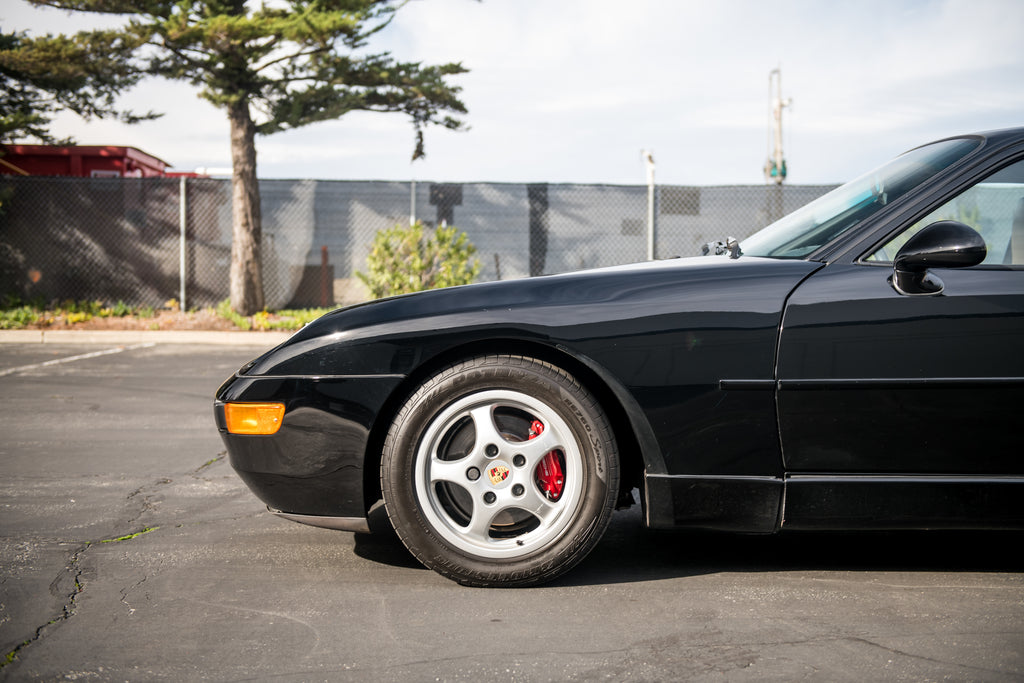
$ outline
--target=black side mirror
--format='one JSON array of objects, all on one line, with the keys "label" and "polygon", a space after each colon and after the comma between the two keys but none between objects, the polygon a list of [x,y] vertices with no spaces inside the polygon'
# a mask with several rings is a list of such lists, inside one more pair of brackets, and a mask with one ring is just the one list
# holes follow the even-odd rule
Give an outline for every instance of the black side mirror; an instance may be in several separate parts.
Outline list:
[{"label": "black side mirror", "polygon": [[974,266],[982,262],[987,255],[987,248],[981,235],[971,227],[957,221],[943,220],[929,225],[910,238],[897,254],[894,260],[894,273],[891,282],[896,291],[905,295],[936,295],[944,289],[944,283],[928,268],[958,268]]}]

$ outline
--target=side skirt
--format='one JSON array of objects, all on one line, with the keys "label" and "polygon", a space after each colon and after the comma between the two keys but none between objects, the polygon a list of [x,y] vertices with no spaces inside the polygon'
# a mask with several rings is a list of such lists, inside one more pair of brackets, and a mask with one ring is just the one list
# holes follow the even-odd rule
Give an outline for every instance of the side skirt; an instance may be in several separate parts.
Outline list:
[{"label": "side skirt", "polygon": [[645,524],[651,528],[685,528],[750,533],[772,533],[780,530],[807,531],[843,530],[856,531],[879,530],[1024,530],[1024,477],[849,475],[844,476],[798,475],[784,479],[769,477],[709,476],[645,474],[644,501]]},{"label": "side skirt", "polygon": [[785,505],[782,529],[789,530],[956,529],[1024,529],[1024,478],[1017,477],[852,475],[848,476],[798,475],[789,477],[786,482]]}]

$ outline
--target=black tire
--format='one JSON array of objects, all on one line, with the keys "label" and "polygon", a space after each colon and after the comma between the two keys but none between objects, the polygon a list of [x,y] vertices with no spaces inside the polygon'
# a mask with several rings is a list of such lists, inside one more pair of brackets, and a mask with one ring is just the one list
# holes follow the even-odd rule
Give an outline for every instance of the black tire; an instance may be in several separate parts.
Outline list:
[{"label": "black tire", "polygon": [[454,364],[428,379],[410,396],[394,420],[384,445],[381,468],[382,492],[390,521],[403,543],[424,565],[466,586],[527,586],[549,581],[576,565],[598,543],[610,520],[619,485],[618,453],[611,426],[596,399],[567,373],[548,363],[520,356],[485,355]]}]

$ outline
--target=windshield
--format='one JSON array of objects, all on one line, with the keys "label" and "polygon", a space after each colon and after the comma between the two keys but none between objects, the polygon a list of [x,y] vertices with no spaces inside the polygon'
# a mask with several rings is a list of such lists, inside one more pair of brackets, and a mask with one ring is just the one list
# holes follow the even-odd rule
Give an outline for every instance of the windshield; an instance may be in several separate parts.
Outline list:
[{"label": "windshield", "polygon": [[791,259],[803,258],[847,231],[899,197],[917,187],[976,148],[981,141],[970,139],[957,139],[934,143],[909,151],[884,165],[838,188],[764,228],[743,241],[740,246],[743,255]]}]

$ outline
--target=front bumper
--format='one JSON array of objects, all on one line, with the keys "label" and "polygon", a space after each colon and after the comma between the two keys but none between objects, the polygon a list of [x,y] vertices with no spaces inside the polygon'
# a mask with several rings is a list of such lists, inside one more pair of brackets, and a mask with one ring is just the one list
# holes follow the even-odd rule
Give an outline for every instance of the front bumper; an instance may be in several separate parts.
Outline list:
[{"label": "front bumper", "polygon": [[[235,375],[218,390],[214,407],[215,418],[232,466],[251,490],[274,511],[295,517],[365,518],[369,503],[365,499],[365,465],[367,446],[378,415],[388,398],[402,380],[402,376],[309,378],[305,377],[251,377]],[[285,411],[280,430],[271,436],[228,434],[224,418],[224,404],[228,402],[265,402],[284,402]]]}]

